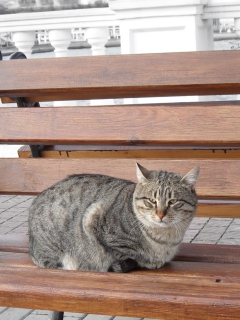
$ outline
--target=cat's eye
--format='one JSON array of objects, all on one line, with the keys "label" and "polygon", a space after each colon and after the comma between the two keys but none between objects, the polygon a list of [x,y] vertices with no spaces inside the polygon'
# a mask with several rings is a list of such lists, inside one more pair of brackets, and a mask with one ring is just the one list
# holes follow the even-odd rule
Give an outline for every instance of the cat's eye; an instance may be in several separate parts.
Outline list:
[{"label": "cat's eye", "polygon": [[168,201],[168,205],[172,205],[176,203],[178,200],[176,199],[172,199]]}]

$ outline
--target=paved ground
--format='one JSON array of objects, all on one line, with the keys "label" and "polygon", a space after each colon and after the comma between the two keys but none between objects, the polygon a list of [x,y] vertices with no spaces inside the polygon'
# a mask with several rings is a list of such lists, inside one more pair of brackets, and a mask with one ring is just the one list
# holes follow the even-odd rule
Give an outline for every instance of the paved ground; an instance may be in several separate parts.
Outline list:
[{"label": "paved ground", "polygon": [[[184,242],[224,244],[236,244],[240,245],[240,219],[194,218],[184,238]],[[22,233],[27,234],[27,225],[28,209],[32,201],[33,197],[27,196],[0,196],[0,234],[11,234]],[[48,312],[39,310],[20,309],[0,307],[0,320],[48,320]],[[64,319],[65,320],[126,320],[143,320],[138,318],[116,317],[112,316],[98,316],[100,315],[66,313]],[[144,320],[151,320],[145,318]]]}]

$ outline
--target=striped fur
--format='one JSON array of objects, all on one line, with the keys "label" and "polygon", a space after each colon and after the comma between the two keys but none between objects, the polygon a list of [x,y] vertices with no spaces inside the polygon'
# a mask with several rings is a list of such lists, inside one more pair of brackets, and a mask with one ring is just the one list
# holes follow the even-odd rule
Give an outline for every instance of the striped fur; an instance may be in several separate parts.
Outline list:
[{"label": "striped fur", "polygon": [[85,174],[71,176],[59,182],[41,193],[33,202],[29,212],[29,227],[30,255],[34,263],[40,267],[47,268],[59,268],[69,270],[87,270],[104,271],[127,272],[138,267],[151,269],[158,268],[173,258],[189,224],[193,218],[197,205],[197,196],[195,192],[195,186],[199,170],[197,166],[185,176],[164,171],[150,171],[137,164],[137,173],[138,183],[106,176]]}]

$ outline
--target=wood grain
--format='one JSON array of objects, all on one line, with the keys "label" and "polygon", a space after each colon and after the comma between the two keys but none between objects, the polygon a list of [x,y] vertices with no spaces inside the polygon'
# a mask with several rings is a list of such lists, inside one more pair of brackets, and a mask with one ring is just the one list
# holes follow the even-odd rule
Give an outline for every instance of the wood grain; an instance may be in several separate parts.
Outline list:
[{"label": "wood grain", "polygon": [[[240,253],[239,246],[235,245],[218,245],[208,244],[182,243],[177,254],[174,259],[175,261],[196,262],[212,263],[227,264],[240,264]],[[25,253],[28,257],[28,253],[29,245],[28,236],[21,234],[12,235],[6,234],[8,235],[0,235],[0,252],[7,253],[11,256],[11,253]],[[21,260],[25,256],[19,256]]]},{"label": "wood grain", "polygon": [[[120,158],[143,159],[147,157],[149,159],[199,159],[240,159],[240,149],[193,149],[181,149],[177,148],[169,149],[171,148],[165,149],[160,146],[151,146],[145,147],[131,145],[127,146],[109,145],[56,145],[52,146],[45,146],[40,152],[40,157],[43,158]],[[30,147],[27,145],[18,148],[18,156],[21,158],[29,158],[31,155]]]},{"label": "wood grain", "polygon": [[37,268],[33,263],[28,253],[12,252],[10,252],[0,251],[0,266],[23,267],[33,267]]},{"label": "wood grain", "polygon": [[219,202],[215,200],[208,202],[203,201],[199,200],[199,203],[196,214],[197,217],[202,217],[223,218],[240,218],[240,202],[238,201],[225,201]]},{"label": "wood grain", "polygon": [[236,51],[212,51],[206,52],[164,53],[159,54],[81,57],[72,57],[55,59],[19,60],[1,61],[0,70],[0,97],[28,97],[30,101],[86,99],[163,96],[223,94],[238,94],[240,90],[240,77],[238,68],[240,53]]},{"label": "wood grain", "polygon": [[[235,252],[232,250],[233,246],[228,246],[224,249],[217,246],[217,249],[220,249],[219,256],[214,260],[210,260],[211,258],[216,256],[214,252],[210,257],[207,256],[207,252],[210,252],[209,248],[204,247],[204,245],[197,245],[187,244],[188,247],[193,247],[191,251],[195,249],[200,249],[197,247],[203,247],[205,251],[199,250],[205,254],[201,257],[199,262],[196,258],[196,260],[192,261],[190,256],[182,256],[184,260],[178,259],[178,256],[172,261],[166,264],[159,269],[149,270],[136,270],[130,273],[135,274],[141,274],[146,277],[149,275],[157,275],[161,276],[165,275],[174,277],[183,275],[187,277],[203,277],[206,279],[219,279],[225,282],[235,282],[238,277],[240,280],[240,270],[239,266],[240,262],[239,255],[238,253],[238,260],[231,260],[228,254],[228,259],[220,257],[220,252],[225,255],[227,249],[229,249],[231,253]],[[6,266],[15,267],[29,267],[38,268],[31,260],[28,253],[10,252],[0,252],[0,267]],[[216,252],[216,245],[211,247],[215,247]],[[235,254],[237,250],[236,247]],[[190,260],[186,259],[190,258]]]},{"label": "wood grain", "polygon": [[[173,258],[177,261],[198,262],[210,263],[229,264],[240,264],[240,251],[238,245],[216,245],[210,244],[182,243],[178,252],[175,258]],[[211,268],[211,266],[208,267]]]},{"label": "wood grain", "polygon": [[63,310],[73,312],[122,315],[140,317],[156,317],[176,320],[176,309],[180,319],[191,319],[194,313],[194,319],[199,320],[207,316],[210,319],[238,319],[240,303],[239,292],[240,288],[239,275],[239,268],[235,268],[236,274],[232,269],[232,278],[228,279],[223,273],[221,282],[216,282],[216,278],[212,268],[210,277],[203,275],[194,276],[186,274],[186,276],[178,275],[174,276],[165,274],[162,277],[160,273],[155,275],[131,274],[98,273],[90,272],[50,270],[28,267],[16,267],[0,266],[0,304],[6,306],[54,310]]},{"label": "wood grain", "polygon": [[24,234],[1,234],[0,237],[0,252],[7,252],[12,253],[10,252],[21,253],[28,253],[29,249],[29,243],[28,236]]},{"label": "wood grain", "polygon": [[232,129],[240,127],[240,106],[229,103],[224,103],[216,104],[207,103],[199,105],[161,106],[156,105],[136,106],[122,106],[67,108],[0,108],[0,142],[4,143],[35,144],[108,144],[141,145],[143,150],[145,145],[195,146],[211,146],[214,150],[214,146],[232,146],[239,147],[240,137],[240,131]]},{"label": "wood grain", "polygon": [[[125,179],[136,181],[135,164],[135,159],[47,159],[0,159],[0,192],[3,194],[15,193],[20,194],[36,194],[71,174],[84,173],[94,173],[105,174]],[[140,163],[147,168],[154,170],[160,169],[185,174],[199,164],[201,170],[197,186],[197,192],[200,198],[240,199],[240,182],[239,178],[240,166],[240,160],[182,160],[156,160],[152,159],[150,160],[142,159]]]}]

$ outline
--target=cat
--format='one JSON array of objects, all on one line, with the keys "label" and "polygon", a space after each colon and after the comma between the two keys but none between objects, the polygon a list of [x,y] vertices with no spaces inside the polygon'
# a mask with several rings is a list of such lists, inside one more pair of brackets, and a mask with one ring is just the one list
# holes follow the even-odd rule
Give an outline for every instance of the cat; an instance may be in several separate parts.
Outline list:
[{"label": "cat", "polygon": [[138,163],[136,165],[138,183],[98,174],[79,174],[70,176],[42,192],[34,200],[29,211],[29,229],[30,257],[37,266],[44,268],[54,268],[70,270],[88,270],[99,271],[128,272],[138,268],[149,269],[160,268],[174,257],[188,227],[194,216],[197,206],[197,198],[195,187],[200,168],[196,167],[184,176],[177,174],[160,170],[149,171]]}]

